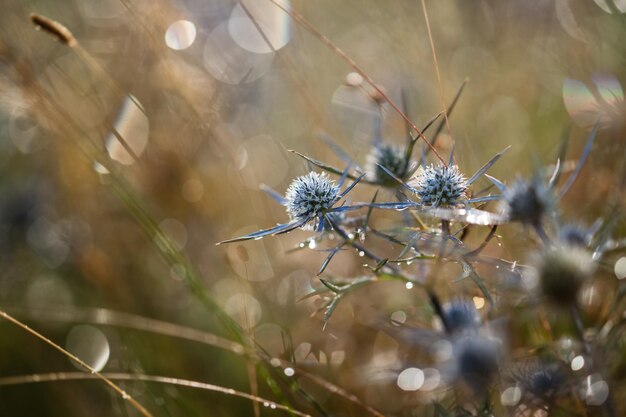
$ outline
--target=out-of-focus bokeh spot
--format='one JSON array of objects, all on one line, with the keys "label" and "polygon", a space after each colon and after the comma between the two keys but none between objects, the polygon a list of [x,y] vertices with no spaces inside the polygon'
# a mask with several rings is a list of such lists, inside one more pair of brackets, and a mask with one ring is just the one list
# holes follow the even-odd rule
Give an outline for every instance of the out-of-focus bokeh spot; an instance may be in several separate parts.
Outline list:
[{"label": "out-of-focus bokeh spot", "polygon": [[274,59],[274,52],[262,53],[251,52],[243,48],[236,43],[231,36],[228,29],[230,22],[223,22],[211,31],[207,39],[204,50],[204,67],[214,78],[221,82],[234,85],[249,83],[254,81],[266,74],[270,67]]},{"label": "out-of-focus bokeh spot", "polygon": [[[268,0],[241,0],[233,9],[228,22],[228,31],[235,42],[242,48],[248,51],[261,54],[268,53],[281,49],[289,42],[291,35],[291,19],[284,11],[275,6]],[[288,1],[281,2],[285,7],[290,8]]]},{"label": "out-of-focus bokeh spot", "polygon": [[570,78],[566,78],[563,83],[563,96],[566,108],[573,121],[581,127],[590,128],[597,122],[604,127],[610,127],[623,122],[624,113],[626,109],[624,102],[624,93],[620,82],[611,74],[594,73],[588,83]]},{"label": "out-of-focus bokeh spot", "polygon": [[616,262],[614,266],[614,270],[615,274],[618,279],[622,279],[626,278],[626,257],[620,257]]},{"label": "out-of-focus bokeh spot", "polygon": [[398,387],[404,391],[417,391],[422,387],[425,380],[424,373],[421,369],[412,367],[404,370],[398,375],[397,382]]},{"label": "out-of-focus bokeh spot", "polygon": [[626,13],[626,0],[594,0],[595,3],[602,8],[605,12],[610,13]]},{"label": "out-of-focus bokeh spot", "polygon": [[196,26],[191,22],[187,20],[180,20],[171,24],[167,29],[165,36],[166,45],[172,49],[177,50],[183,50],[189,48],[195,40],[196,36]]},{"label": "out-of-focus bokeh spot", "polygon": [[[70,330],[67,336],[65,345],[67,350],[71,353],[75,355],[96,371],[102,371],[109,359],[110,353],[110,348],[108,340],[106,336],[102,331],[95,327],[86,325],[77,325]],[[84,367],[73,361],[72,363],[79,369],[83,371],[87,371]]]},{"label": "out-of-focus bokeh spot", "polygon": [[143,153],[148,145],[149,135],[149,121],[144,109],[137,99],[133,96],[129,94],[124,100],[121,105],[117,116],[111,131],[106,140],[106,147],[109,154],[112,159],[124,165],[132,165]]}]

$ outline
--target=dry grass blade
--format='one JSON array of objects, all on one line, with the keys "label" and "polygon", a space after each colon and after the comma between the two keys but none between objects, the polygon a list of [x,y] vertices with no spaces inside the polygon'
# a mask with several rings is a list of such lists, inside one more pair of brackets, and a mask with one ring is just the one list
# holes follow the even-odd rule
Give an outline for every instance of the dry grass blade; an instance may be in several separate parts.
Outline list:
[{"label": "dry grass blade", "polygon": [[182,339],[220,348],[239,355],[246,353],[244,347],[240,344],[221,337],[209,332],[169,322],[103,308],[90,309],[74,307],[70,309],[50,308],[32,309],[11,308],[10,311],[37,321],[74,322],[78,322],[112,326],[137,330]]},{"label": "dry grass blade", "polygon": [[117,385],[109,378],[96,370],[79,358],[44,336],[2,310],[0,310],[0,316],[11,322],[55,349],[74,361],[91,373],[90,378],[99,379],[109,386],[120,395],[122,399],[126,400],[139,412],[146,417],[154,417],[151,413],[128,393]]},{"label": "dry grass blade", "polygon": [[5,386],[34,383],[65,381],[97,379],[99,376],[109,381],[115,380],[122,381],[137,381],[152,382],[186,387],[199,389],[221,393],[247,399],[256,403],[261,403],[272,409],[282,410],[294,415],[304,417],[311,417],[310,415],[284,406],[267,399],[232,389],[213,384],[190,380],[170,377],[140,374],[118,373],[94,374],[95,375],[76,372],[60,372],[56,373],[38,374],[18,376],[0,378],[0,386]]},{"label": "dry grass blade", "polygon": [[381,412],[370,406],[362,402],[358,397],[331,383],[313,374],[308,373],[301,370],[297,370],[297,373],[307,378],[326,389],[330,392],[340,396],[362,407],[374,416],[379,417],[385,417]]},{"label": "dry grass blade", "polygon": [[447,129],[451,135],[451,129],[449,123],[445,100],[443,85],[441,78],[437,57],[429,19],[425,2],[425,0],[421,0],[421,3],[426,25],[429,41],[433,58],[440,97],[441,104],[443,108],[444,118]]}]

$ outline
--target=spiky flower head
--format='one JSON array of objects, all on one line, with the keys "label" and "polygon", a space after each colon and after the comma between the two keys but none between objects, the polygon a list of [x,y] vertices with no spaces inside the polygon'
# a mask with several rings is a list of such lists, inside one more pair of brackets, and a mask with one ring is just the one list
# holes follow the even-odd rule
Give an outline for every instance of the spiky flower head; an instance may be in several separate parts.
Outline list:
[{"label": "spiky flower head", "polygon": [[458,299],[448,303],[443,306],[443,315],[446,321],[446,325],[450,333],[457,333],[465,331],[471,331],[477,328],[480,324],[481,320],[479,315],[473,302],[466,300]]},{"label": "spiky flower head", "polygon": [[583,283],[592,275],[595,270],[596,266],[590,253],[583,248],[569,245],[561,245],[544,250],[537,254],[534,261],[534,265],[539,285],[544,296],[559,305],[568,306],[574,304],[578,292]]},{"label": "spiky flower head", "polygon": [[433,207],[448,206],[453,206],[457,204],[460,198],[464,196],[468,186],[467,181],[461,173],[456,165],[451,165],[447,166],[443,165],[430,165],[424,169],[417,179],[416,184],[417,193],[421,200],[422,204]]},{"label": "spiky flower head", "polygon": [[562,370],[557,366],[542,366],[529,373],[521,380],[521,384],[528,396],[535,400],[539,400],[541,402],[551,402],[557,393],[563,389],[565,381],[565,376]]},{"label": "spiky flower head", "polygon": [[331,207],[337,201],[339,194],[339,187],[324,173],[310,172],[309,174],[298,177],[292,181],[286,192],[285,198],[286,200],[285,204],[288,213],[292,220],[302,221],[311,220],[318,217]]},{"label": "spiky flower head", "polygon": [[510,187],[505,190],[504,195],[504,211],[510,221],[520,221],[526,224],[535,226],[539,224],[543,216],[552,205],[549,189],[539,180],[528,181],[519,179]]},{"label": "spiky flower head", "polygon": [[405,150],[395,145],[378,145],[373,148],[367,158],[367,176],[370,181],[387,186],[397,186],[398,184],[381,166],[385,168],[399,178],[402,179],[407,175],[407,164],[405,158]]},{"label": "spiky flower head", "polygon": [[470,337],[466,337],[459,339],[455,342],[455,358],[457,375],[464,380],[477,392],[481,392],[485,390],[494,375],[498,369],[501,351],[499,343],[495,340],[484,336],[477,335]]},{"label": "spiky flower head", "polygon": [[578,225],[572,224],[565,225],[559,230],[558,235],[560,241],[573,246],[577,246],[585,248],[589,242],[591,237],[589,231]]}]

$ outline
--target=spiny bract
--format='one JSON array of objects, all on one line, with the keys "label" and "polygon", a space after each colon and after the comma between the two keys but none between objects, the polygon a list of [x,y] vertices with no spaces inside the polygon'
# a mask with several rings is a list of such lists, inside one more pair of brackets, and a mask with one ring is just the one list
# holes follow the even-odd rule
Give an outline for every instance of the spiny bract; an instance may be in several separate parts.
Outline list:
[{"label": "spiny bract", "polygon": [[287,209],[289,216],[294,220],[300,221],[311,220],[318,216],[331,207],[336,202],[339,195],[339,187],[324,173],[310,172],[309,174],[295,178],[288,188],[285,196],[286,200],[285,205]]},{"label": "spiny bract", "polygon": [[380,145],[374,147],[367,158],[367,165],[368,179],[373,182],[384,185],[399,185],[381,166],[385,168],[399,178],[402,179],[406,176],[407,170],[405,155],[405,151],[400,147],[392,145]]},{"label": "spiny bract", "polygon": [[429,206],[436,207],[449,205],[452,206],[457,204],[460,198],[464,196],[468,186],[467,181],[461,173],[456,165],[451,165],[447,166],[441,165],[436,166],[432,165],[426,167],[417,179],[417,193],[421,200],[422,204]]}]

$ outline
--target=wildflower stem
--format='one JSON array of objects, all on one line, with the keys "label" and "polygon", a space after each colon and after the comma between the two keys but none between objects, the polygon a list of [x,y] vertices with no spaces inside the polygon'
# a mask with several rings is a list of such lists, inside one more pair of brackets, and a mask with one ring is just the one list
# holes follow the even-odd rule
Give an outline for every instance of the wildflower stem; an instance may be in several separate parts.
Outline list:
[{"label": "wildflower stem", "polygon": [[[356,249],[361,251],[368,257],[377,263],[379,263],[383,260],[353,240],[349,238],[348,234],[341,227],[331,220],[329,218],[328,220],[335,230],[346,242],[348,244]],[[449,326],[446,320],[439,298],[428,288],[424,288],[427,294],[430,303],[436,315],[440,317],[445,328],[449,331]],[[394,274],[408,282],[413,282],[415,281],[405,276],[400,269],[385,263],[385,267],[391,270]]]},{"label": "wildflower stem", "polygon": [[452,329],[444,313],[443,308],[439,299],[435,293],[429,289],[426,290],[430,302],[436,315],[440,318],[445,329],[447,333],[451,333]]},{"label": "wildflower stem", "polygon": [[540,238],[544,246],[548,246],[551,244],[551,240],[545,231],[545,229],[541,223],[542,222],[537,222],[534,226],[534,228],[537,234]]},{"label": "wildflower stem", "polygon": [[449,220],[442,219],[441,222],[441,227],[442,235],[445,237],[449,235],[450,235],[450,224]]},{"label": "wildflower stem", "polygon": [[[344,239],[347,244],[360,251],[366,256],[375,262],[379,263],[383,260],[363,246],[356,242],[348,236],[348,233],[335,222],[330,218],[326,215],[326,220],[330,223],[339,236]],[[385,267],[391,270],[395,274],[402,275],[399,269],[387,264]]]}]

